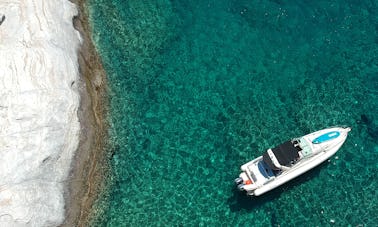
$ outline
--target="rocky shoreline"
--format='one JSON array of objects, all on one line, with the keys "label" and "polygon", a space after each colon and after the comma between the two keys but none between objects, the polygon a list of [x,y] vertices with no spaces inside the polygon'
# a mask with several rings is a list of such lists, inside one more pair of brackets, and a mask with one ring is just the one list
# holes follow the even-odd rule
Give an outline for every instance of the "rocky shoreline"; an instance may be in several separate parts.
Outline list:
[{"label": "rocky shoreline", "polygon": [[70,176],[65,194],[65,204],[66,218],[62,226],[86,226],[88,225],[92,215],[94,215],[93,206],[101,191],[106,185],[105,178],[109,173],[109,169],[107,165],[107,156],[105,146],[105,142],[107,135],[106,115],[107,111],[107,100],[106,96],[107,92],[106,76],[100,59],[92,42],[87,12],[85,6],[85,0],[72,0],[78,7],[79,14],[73,20],[74,28],[79,31],[82,37],[82,44],[78,54],[79,67],[81,82],[79,86],[81,100],[78,114],[81,127],[80,140],[79,146],[72,163]]}]

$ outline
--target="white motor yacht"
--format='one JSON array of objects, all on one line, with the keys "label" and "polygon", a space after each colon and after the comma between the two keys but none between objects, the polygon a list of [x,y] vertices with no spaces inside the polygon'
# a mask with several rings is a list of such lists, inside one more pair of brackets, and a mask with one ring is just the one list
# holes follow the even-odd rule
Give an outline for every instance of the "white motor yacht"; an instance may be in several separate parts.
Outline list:
[{"label": "white motor yacht", "polygon": [[261,156],[241,166],[241,174],[234,180],[239,190],[244,191],[249,195],[259,196],[283,184],[304,173],[325,161],[337,152],[346,140],[348,133],[351,129],[348,127],[333,127],[311,133],[307,135],[287,141],[274,148],[269,149]]}]

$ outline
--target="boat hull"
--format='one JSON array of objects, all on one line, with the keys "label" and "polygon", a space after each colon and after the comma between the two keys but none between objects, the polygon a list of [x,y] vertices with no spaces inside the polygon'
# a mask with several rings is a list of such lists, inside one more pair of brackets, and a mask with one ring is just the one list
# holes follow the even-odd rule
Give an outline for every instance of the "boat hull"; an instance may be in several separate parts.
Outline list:
[{"label": "boat hull", "polygon": [[[294,165],[287,170],[283,171],[278,176],[259,177],[260,171],[256,167],[263,161],[261,156],[245,164],[241,167],[242,173],[238,176],[245,182],[249,180],[254,182],[250,184],[244,184],[238,185],[238,188],[250,195],[259,196],[282,185],[312,169],[327,160],[337,152],[344,143],[350,128],[329,128],[306,135],[300,138],[309,143],[314,154],[308,157],[304,157]],[[333,138],[328,141],[319,144],[310,142],[316,140],[320,136],[330,132],[333,130],[337,130],[341,135],[337,138]]]},{"label": "boat hull", "polygon": [[327,160],[336,153],[341,146],[342,144],[340,146],[331,150],[330,151],[319,154],[310,159],[306,163],[299,167],[294,170],[291,170],[283,175],[280,176],[275,179],[277,180],[272,181],[261,187],[257,189],[252,193],[256,196],[257,196],[261,195],[271,190],[276,188],[289,181],[303,174],[319,165]]}]

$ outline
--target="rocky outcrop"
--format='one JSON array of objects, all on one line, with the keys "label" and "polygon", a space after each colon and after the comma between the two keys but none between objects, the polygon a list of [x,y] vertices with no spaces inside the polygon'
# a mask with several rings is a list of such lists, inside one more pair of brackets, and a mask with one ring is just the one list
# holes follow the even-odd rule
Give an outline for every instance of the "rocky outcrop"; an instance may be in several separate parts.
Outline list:
[{"label": "rocky outcrop", "polygon": [[80,100],[78,89],[79,71],[77,52],[81,42],[80,33],[73,28],[72,19],[77,13],[75,5],[67,0],[46,1],[40,0],[23,1],[19,0],[0,1],[0,13],[6,16],[0,27],[0,226],[55,226],[61,224],[64,220],[64,198],[63,194],[73,157],[79,143],[80,126],[77,114]]}]

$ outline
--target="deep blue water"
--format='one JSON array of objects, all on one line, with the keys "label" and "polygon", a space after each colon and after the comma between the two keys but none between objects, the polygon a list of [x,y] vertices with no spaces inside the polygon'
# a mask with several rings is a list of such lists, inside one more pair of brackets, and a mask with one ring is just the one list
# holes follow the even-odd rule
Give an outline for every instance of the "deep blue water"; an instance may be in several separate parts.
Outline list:
[{"label": "deep blue water", "polygon": [[[93,38],[102,57],[108,76],[110,88],[110,133],[109,150],[112,154],[111,165],[113,172],[108,190],[97,206],[98,217],[93,220],[93,225],[104,226],[220,226],[250,225],[255,226],[316,226],[335,225],[340,226],[377,225],[378,221],[378,45],[378,6],[376,1],[366,0],[358,1],[260,0],[142,1],[90,0],[88,5],[93,29]],[[238,176],[240,165],[262,154],[265,150],[286,140],[334,125],[347,125],[353,128],[345,144],[332,159],[304,175],[267,194],[257,198],[245,197],[234,188],[233,179]]]}]

